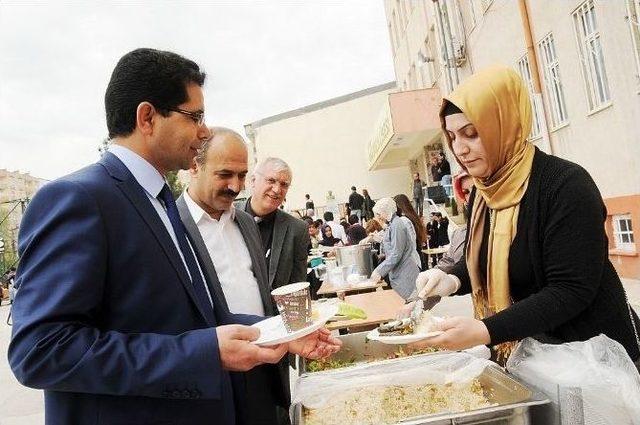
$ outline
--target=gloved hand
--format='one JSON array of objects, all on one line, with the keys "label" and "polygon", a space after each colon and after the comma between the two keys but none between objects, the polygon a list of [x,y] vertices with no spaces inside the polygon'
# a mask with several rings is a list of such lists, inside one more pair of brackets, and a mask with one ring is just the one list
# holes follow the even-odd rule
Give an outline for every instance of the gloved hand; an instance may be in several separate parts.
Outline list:
[{"label": "gloved hand", "polygon": [[396,314],[396,318],[397,320],[401,320],[410,317],[410,316],[417,301],[413,301],[404,305],[398,310]]},{"label": "gloved hand", "polygon": [[447,274],[440,269],[434,268],[420,273],[416,280],[416,286],[419,297],[423,299],[430,296],[434,296],[438,295],[442,297],[450,295],[458,290],[460,285],[459,279],[453,275]]}]

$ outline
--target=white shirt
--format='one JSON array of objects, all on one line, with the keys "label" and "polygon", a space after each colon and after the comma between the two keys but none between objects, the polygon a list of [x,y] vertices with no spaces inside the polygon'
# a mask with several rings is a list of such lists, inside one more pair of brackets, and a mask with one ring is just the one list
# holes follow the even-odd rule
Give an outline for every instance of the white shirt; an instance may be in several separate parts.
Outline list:
[{"label": "white shirt", "polygon": [[[109,152],[116,156],[126,167],[141,186],[165,227],[178,251],[187,273],[191,280],[191,275],[176,237],[174,230],[164,206],[157,197],[160,193],[166,182],[162,175],[148,162],[140,156],[126,147],[115,144],[109,145]],[[209,300],[212,304],[211,296],[207,287],[205,284],[205,289],[207,293]],[[206,280],[198,263],[198,265],[204,283]],[[197,257],[191,246],[190,246],[194,255],[197,263]],[[190,243],[187,237],[187,243]]]},{"label": "white shirt", "polygon": [[232,206],[230,211],[225,211],[218,220],[214,219],[199,206],[191,197],[187,191],[184,191],[184,198],[190,213],[200,232],[216,271],[230,311],[234,313],[252,314],[264,317],[265,313],[258,284],[252,268],[252,260],[244,239],[235,220],[235,208]]},{"label": "white shirt", "polygon": [[348,244],[348,240],[344,227],[338,223],[334,221],[329,221],[325,224],[328,224],[332,230],[332,233],[333,237],[341,239],[344,245]]}]

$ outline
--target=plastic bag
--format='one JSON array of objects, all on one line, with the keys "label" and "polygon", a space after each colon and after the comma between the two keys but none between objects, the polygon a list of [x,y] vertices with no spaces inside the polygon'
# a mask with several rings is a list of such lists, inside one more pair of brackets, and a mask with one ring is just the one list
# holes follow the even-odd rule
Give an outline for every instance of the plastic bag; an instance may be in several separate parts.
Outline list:
[{"label": "plastic bag", "polygon": [[298,379],[292,404],[301,403],[306,407],[311,409],[321,407],[332,400],[336,394],[346,391],[379,385],[384,386],[391,385],[419,385],[429,382],[435,384],[458,383],[467,383],[481,374],[487,366],[497,367],[494,362],[465,353],[449,353],[441,356],[435,355],[406,358],[401,362],[391,360],[358,366],[342,370],[338,370],[331,374],[314,374],[304,375]]},{"label": "plastic bag", "polygon": [[552,402],[551,407],[545,414],[544,423],[580,425],[587,424],[609,424],[613,425],[640,424],[640,375],[622,345],[604,335],[600,335],[583,342],[573,342],[556,345],[543,343],[531,338],[524,339],[511,354],[506,366],[508,371],[525,383],[545,393]]}]

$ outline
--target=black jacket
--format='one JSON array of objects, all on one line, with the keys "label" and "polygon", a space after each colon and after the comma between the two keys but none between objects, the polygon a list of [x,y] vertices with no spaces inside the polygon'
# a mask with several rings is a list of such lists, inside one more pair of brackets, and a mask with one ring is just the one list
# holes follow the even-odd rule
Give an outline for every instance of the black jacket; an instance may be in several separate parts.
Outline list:
[{"label": "black jacket", "polygon": [[[601,195],[590,175],[581,166],[536,150],[529,185],[520,205],[517,233],[511,246],[509,258],[509,272],[511,296],[514,303],[511,307],[484,320],[493,344],[516,340],[531,336],[560,342],[583,341],[602,333],[622,344],[634,361],[638,360],[640,353],[635,337],[624,290],[620,280],[608,257],[608,242],[604,226],[606,211]],[[450,272],[461,279],[462,285],[457,294],[470,293],[471,287],[464,257]],[[486,246],[488,241],[484,238],[479,261],[486,264]],[[636,328],[640,330],[640,320],[633,312]]]}]

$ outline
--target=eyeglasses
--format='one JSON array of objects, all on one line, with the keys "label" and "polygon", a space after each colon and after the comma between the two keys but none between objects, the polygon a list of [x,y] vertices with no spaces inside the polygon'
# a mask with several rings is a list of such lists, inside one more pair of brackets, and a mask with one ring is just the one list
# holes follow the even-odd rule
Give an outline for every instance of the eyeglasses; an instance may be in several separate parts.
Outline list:
[{"label": "eyeglasses", "polygon": [[198,126],[203,126],[204,122],[205,115],[203,111],[198,111],[194,112],[185,110],[178,108],[164,108],[168,111],[176,112],[190,117]]},{"label": "eyeglasses", "polygon": [[259,172],[256,172],[256,174],[260,174],[265,180],[269,186],[274,186],[278,183],[282,189],[287,190],[289,189],[291,183],[286,181],[278,180],[274,178],[265,176],[265,175]]}]

